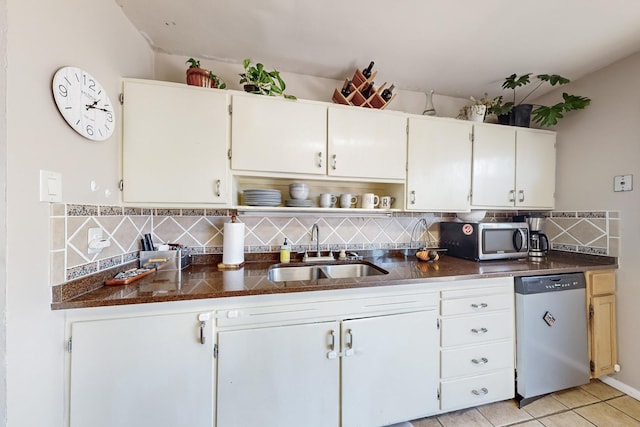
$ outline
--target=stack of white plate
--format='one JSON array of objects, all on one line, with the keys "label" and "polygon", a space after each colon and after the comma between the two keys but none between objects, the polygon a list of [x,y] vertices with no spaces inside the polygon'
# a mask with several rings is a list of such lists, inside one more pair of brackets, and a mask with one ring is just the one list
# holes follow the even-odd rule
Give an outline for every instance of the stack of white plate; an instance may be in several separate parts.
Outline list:
[{"label": "stack of white plate", "polygon": [[287,199],[285,202],[285,206],[290,207],[311,207],[312,205],[312,201],[307,199]]},{"label": "stack of white plate", "polygon": [[261,206],[274,207],[280,205],[282,202],[281,193],[279,190],[267,189],[249,189],[244,191],[244,204],[251,206]]}]

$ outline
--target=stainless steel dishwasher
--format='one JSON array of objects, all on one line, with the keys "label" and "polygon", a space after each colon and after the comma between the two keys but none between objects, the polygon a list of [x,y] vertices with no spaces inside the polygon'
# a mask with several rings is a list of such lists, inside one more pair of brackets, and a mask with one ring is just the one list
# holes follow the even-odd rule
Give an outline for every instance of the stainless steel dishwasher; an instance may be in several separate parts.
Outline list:
[{"label": "stainless steel dishwasher", "polygon": [[587,342],[586,283],[583,273],[565,274],[515,278],[516,308],[516,388],[518,401],[521,407],[549,393],[588,383],[590,377]]}]

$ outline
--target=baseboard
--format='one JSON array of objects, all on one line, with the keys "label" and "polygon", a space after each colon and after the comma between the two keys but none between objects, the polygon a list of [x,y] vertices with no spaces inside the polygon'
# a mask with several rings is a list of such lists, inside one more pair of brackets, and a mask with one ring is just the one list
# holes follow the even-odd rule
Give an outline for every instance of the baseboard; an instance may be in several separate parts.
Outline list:
[{"label": "baseboard", "polygon": [[608,376],[603,376],[598,379],[616,389],[636,399],[636,400],[640,400],[640,390],[634,388],[612,377]]}]

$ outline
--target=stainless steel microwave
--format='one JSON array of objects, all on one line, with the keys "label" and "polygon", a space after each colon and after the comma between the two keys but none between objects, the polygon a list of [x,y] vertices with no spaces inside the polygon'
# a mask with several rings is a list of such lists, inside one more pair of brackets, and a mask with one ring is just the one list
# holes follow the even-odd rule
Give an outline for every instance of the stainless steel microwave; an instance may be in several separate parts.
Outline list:
[{"label": "stainless steel microwave", "polygon": [[455,256],[461,258],[478,261],[502,259],[524,258],[528,256],[529,229],[527,223],[502,222],[494,223],[448,222],[441,222],[440,227],[440,246],[447,249],[447,255]]}]

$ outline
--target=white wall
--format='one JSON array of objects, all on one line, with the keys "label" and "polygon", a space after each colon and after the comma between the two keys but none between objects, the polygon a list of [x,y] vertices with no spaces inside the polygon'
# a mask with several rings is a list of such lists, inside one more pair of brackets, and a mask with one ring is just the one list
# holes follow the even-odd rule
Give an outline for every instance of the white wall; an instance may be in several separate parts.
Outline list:
[{"label": "white wall", "polygon": [[[6,195],[7,135],[6,126],[7,122],[6,107],[6,69],[7,65],[6,56],[6,31],[2,30],[0,34],[0,163],[3,167],[0,167],[0,242],[6,242]],[[6,363],[6,245],[0,244],[0,427],[6,424],[6,378],[7,374]],[[7,7],[6,0],[0,0],[0,29],[7,29]]]},{"label": "white wall", "polygon": [[[292,73],[280,70],[281,77],[286,81],[286,93],[291,94],[299,98],[326,102],[330,102],[335,88],[342,87],[344,80],[336,80]],[[155,78],[159,80],[186,83],[186,57],[157,53],[155,67]],[[211,70],[226,83],[228,89],[241,90],[239,73],[244,71],[241,63],[236,64],[209,60],[200,59],[201,67]],[[387,105],[386,109],[416,114],[421,114],[425,107],[426,97],[425,93],[411,91],[395,90],[397,97]],[[460,108],[469,102],[465,99],[443,96],[436,93],[433,98],[433,102],[439,117],[456,117]],[[385,82],[385,76],[378,74],[376,87]],[[387,76],[388,82],[387,87],[391,84],[392,76]],[[268,64],[264,64],[267,69],[272,70],[272,66]]]},{"label": "white wall", "polygon": [[[564,92],[591,97],[592,103],[586,110],[569,113],[558,125],[557,196],[557,210],[619,210],[621,217],[621,244],[619,261],[617,297],[617,313],[619,360],[623,370],[613,378],[640,391],[640,365],[637,361],[640,354],[640,341],[638,337],[640,290],[638,283],[640,274],[640,184],[640,52],[562,88]],[[630,192],[613,192],[613,176],[633,173],[635,179],[634,190]],[[558,101],[558,93],[543,99]]]},{"label": "white wall", "polygon": [[[63,202],[119,204],[119,193],[116,186],[120,176],[120,137],[119,126],[111,140],[102,143],[89,142],[75,133],[63,120],[52,101],[51,78],[60,66],[71,65],[84,68],[102,82],[112,101],[117,102],[121,76],[149,78],[153,75],[153,55],[147,43],[132,26],[114,1],[59,0],[52,2],[33,0],[7,0],[0,2],[0,28],[7,29],[7,53],[0,66],[0,78],[7,63],[6,96],[0,98],[7,103],[6,164],[7,193],[0,203],[1,209],[6,201],[6,291],[7,311],[6,340],[7,425],[12,427],[31,426],[63,426],[65,404],[64,387],[64,312],[50,310],[51,290],[48,284],[49,229],[48,216],[49,204],[39,202],[39,169],[61,172],[63,177]],[[93,178],[103,189],[111,189],[113,194],[106,198],[103,191],[92,193],[88,184]],[[2,21],[2,7],[7,4],[7,26]],[[0,131],[0,143],[6,140]]]}]

